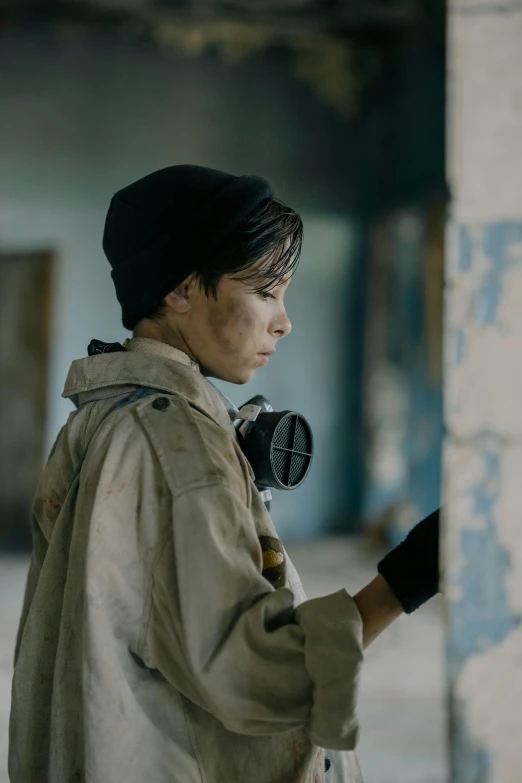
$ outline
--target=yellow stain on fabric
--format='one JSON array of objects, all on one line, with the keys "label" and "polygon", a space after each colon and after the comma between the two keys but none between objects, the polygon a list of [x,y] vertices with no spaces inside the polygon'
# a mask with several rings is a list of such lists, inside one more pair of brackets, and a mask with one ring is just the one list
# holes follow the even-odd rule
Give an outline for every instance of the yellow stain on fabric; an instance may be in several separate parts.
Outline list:
[{"label": "yellow stain on fabric", "polygon": [[280,565],[284,562],[284,557],[283,553],[279,552],[270,549],[263,552],[263,570],[265,570],[276,567]]}]

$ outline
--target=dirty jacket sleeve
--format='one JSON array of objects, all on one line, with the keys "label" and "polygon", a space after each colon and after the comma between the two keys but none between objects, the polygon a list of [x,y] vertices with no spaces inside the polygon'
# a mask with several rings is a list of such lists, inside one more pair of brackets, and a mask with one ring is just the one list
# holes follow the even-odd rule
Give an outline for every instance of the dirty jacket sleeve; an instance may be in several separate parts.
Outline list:
[{"label": "dirty jacket sleeve", "polygon": [[163,414],[146,405],[139,414],[161,468],[158,478],[170,495],[170,517],[166,522],[162,547],[154,570],[146,631],[139,653],[147,665],[156,669],[187,698],[214,715],[228,730],[247,735],[273,734],[309,724],[312,740],[318,745],[334,749],[354,749],[360,729],[355,713],[358,680],[362,657],[362,621],[352,598],[344,591],[303,603],[296,609],[294,595],[287,586],[277,590],[262,576],[262,554],[252,512],[252,493],[257,491],[246,470],[234,439],[216,423],[181,400]]}]

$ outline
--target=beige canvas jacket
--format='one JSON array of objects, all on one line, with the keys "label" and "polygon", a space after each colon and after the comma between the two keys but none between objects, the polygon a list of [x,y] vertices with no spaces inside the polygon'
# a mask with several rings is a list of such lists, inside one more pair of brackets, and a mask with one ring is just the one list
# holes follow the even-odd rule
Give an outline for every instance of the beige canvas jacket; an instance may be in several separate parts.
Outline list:
[{"label": "beige canvas jacket", "polygon": [[[157,341],[132,339],[125,352],[102,354],[73,362],[63,392],[77,406],[57,438],[35,498],[32,516],[34,546],[15,655],[10,731],[9,768],[11,783],[331,783],[358,783],[362,780],[354,752],[359,730],[354,710],[362,655],[362,622],[354,601],[345,591],[307,602],[297,573],[283,548],[278,554],[277,533],[253,482],[253,473],[236,442],[228,413],[218,393],[186,355]],[[325,773],[325,753],[332,765]]]}]

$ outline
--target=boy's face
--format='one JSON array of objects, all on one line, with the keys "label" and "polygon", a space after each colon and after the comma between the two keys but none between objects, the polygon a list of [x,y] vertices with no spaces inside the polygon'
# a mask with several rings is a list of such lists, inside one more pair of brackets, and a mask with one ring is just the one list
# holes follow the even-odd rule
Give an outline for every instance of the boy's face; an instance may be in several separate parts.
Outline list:
[{"label": "boy's face", "polygon": [[268,293],[260,294],[253,291],[250,285],[236,276],[224,276],[219,283],[216,299],[207,295],[191,277],[182,287],[188,308],[182,313],[179,307],[167,307],[168,331],[173,339],[176,334],[178,339],[167,340],[188,354],[201,366],[202,372],[206,375],[237,384],[243,384],[251,380],[257,370],[268,363],[268,355],[274,352],[279,339],[290,333],[291,325],[284,306],[284,297],[291,278],[286,279]]}]

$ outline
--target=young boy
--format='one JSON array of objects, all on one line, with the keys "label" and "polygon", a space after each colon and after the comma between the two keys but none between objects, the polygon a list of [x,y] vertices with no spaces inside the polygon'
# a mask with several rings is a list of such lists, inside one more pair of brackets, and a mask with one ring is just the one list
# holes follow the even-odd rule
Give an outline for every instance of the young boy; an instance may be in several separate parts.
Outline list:
[{"label": "young boy", "polygon": [[[9,770],[12,783],[354,783],[361,780],[354,749],[360,732],[354,709],[363,648],[404,610],[409,611],[436,591],[436,540],[416,542],[415,567],[408,567],[408,544],[388,557],[376,578],[353,599],[345,591],[307,602],[297,574],[282,546],[253,481],[253,472],[238,445],[227,407],[207,376],[241,384],[248,382],[291,329],[283,300],[301,251],[302,224],[298,214],[275,199],[269,182],[256,176],[238,177],[197,166],[173,166],[151,174],[114,195],[105,224],[104,243],[125,325],[134,335],[127,343],[97,346],[101,352],[72,363],[63,394],[77,406],[54,444],[32,508],[33,551],[16,648],[10,731]],[[274,569],[263,559],[262,542],[272,541],[278,556],[278,587],[270,581]]]}]

